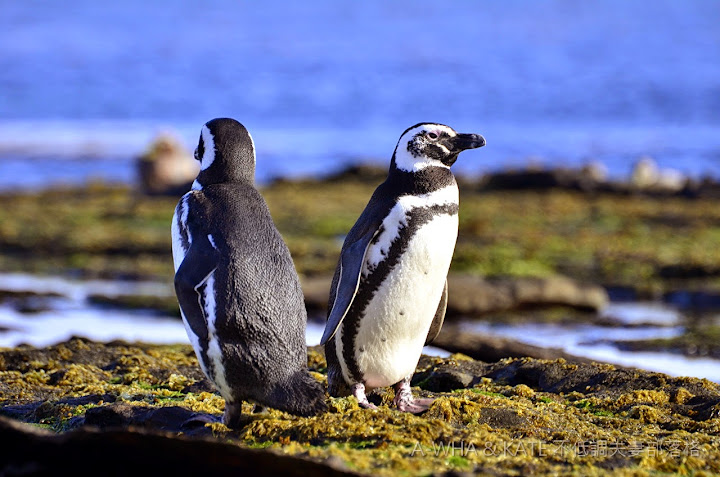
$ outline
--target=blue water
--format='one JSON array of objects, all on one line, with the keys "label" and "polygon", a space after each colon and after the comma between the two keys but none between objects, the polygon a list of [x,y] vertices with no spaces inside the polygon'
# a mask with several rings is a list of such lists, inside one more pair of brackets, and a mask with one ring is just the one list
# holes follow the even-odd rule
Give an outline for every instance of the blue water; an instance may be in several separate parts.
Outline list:
[{"label": "blue water", "polygon": [[570,0],[479,2],[380,1],[348,2],[321,0],[312,2],[164,1],[129,0],[113,3],[79,0],[60,2],[19,2],[0,0],[0,187],[97,177],[132,181],[131,161],[157,132],[171,129],[191,148],[203,123],[214,116],[233,116],[247,125],[256,141],[260,177],[324,173],[361,158],[386,162],[402,130],[418,121],[441,121],[461,131],[483,133],[489,143],[483,150],[465,154],[457,164],[459,171],[476,173],[535,162],[555,166],[577,166],[592,158],[605,163],[613,176],[627,175],[638,156],[652,155],[662,167],[675,168],[695,176],[709,174],[720,178],[720,1],[716,0]]}]

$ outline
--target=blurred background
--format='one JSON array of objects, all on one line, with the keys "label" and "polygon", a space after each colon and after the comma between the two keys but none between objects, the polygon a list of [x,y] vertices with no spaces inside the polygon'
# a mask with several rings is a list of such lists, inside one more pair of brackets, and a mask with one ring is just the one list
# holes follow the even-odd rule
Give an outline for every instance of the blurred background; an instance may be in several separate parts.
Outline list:
[{"label": "blurred background", "polygon": [[[556,312],[550,317],[525,313],[521,325],[488,309],[457,306],[456,315],[482,314],[464,329],[609,361],[720,379],[719,351],[708,344],[708,337],[720,336],[716,322],[720,269],[714,250],[720,237],[720,219],[712,206],[720,165],[720,1],[572,0],[483,2],[339,2],[125,1],[113,5],[79,0],[44,3],[0,1],[0,187],[5,211],[0,214],[0,346],[51,344],[75,334],[94,338],[186,342],[170,286],[169,220],[178,194],[146,194],[137,161],[158,149],[158,136],[183,158],[194,149],[201,125],[212,117],[231,116],[246,124],[257,145],[258,177],[309,290],[316,279],[320,304],[345,230],[351,226],[379,179],[340,182],[347,167],[364,163],[384,170],[401,131],[420,121],[444,122],[459,131],[482,133],[489,143],[483,150],[464,154],[454,167],[468,196],[454,270],[473,279],[499,277],[488,288],[519,285],[501,280],[567,278],[599,287],[600,299],[570,307],[592,313]],[[577,195],[536,190],[532,177],[507,177],[508,171],[580,170],[590,164],[596,187]],[[301,187],[302,181],[325,179],[339,180],[339,191],[312,186],[316,195]],[[318,342],[323,311],[311,306],[310,345]],[[500,190],[512,183],[526,195],[481,195],[488,182]],[[646,193],[623,186],[634,177],[636,189],[668,177],[668,187]],[[617,344],[618,337],[659,342],[653,349]],[[538,229],[525,204],[546,206],[535,212],[547,222]],[[552,188],[578,189],[550,174]],[[572,208],[579,218],[572,226],[560,227]],[[349,199],[331,211],[325,201]],[[650,168],[650,180],[637,170],[640,163]],[[501,209],[512,202],[521,208],[504,214]],[[272,186],[280,178],[297,182]]]},{"label": "blurred background", "polygon": [[204,3],[130,0],[113,6],[76,0],[64,3],[39,5],[8,1],[0,3],[0,184],[5,187],[72,179],[81,174],[124,180],[132,179],[127,159],[141,152],[156,132],[170,129],[194,149],[200,125],[214,117],[231,115],[247,125],[257,141],[260,178],[292,174],[324,174],[360,157],[387,160],[401,131],[420,121],[446,122],[457,130],[481,132],[489,139],[482,157],[458,163],[459,172],[480,172],[525,163],[530,156],[550,165],[569,165],[595,158],[607,165],[611,174],[623,175],[640,155],[651,155],[661,166],[677,168],[695,176],[720,173],[720,54],[719,6],[717,1],[557,1],[459,2],[449,6],[436,2],[397,2],[289,4],[272,0],[258,4],[215,0]]}]

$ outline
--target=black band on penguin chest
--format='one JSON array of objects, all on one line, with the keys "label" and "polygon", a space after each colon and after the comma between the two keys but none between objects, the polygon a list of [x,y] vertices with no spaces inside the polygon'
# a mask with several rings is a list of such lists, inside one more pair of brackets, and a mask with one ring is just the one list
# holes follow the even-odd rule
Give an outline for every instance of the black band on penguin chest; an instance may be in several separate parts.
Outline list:
[{"label": "black band on penguin chest", "polygon": [[[407,248],[414,234],[423,226],[439,215],[454,215],[458,213],[459,205],[455,204],[445,204],[414,208],[406,217],[406,224],[400,230],[397,236],[391,244],[386,255],[366,276],[361,276],[358,291],[342,324],[342,332],[343,354],[350,376],[357,382],[364,381],[363,374],[355,357],[356,341],[361,320],[365,315],[366,309],[382,284],[401,259]],[[376,243],[385,230],[381,225],[379,232],[371,242],[370,246]]]}]

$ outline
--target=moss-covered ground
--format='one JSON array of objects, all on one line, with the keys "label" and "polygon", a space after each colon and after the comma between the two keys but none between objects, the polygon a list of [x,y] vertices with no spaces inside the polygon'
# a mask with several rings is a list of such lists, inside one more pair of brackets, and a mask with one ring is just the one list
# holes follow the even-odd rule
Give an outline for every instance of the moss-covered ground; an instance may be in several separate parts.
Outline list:
[{"label": "moss-covered ground", "polygon": [[[688,378],[670,378],[661,374],[617,369],[608,365],[577,365],[559,361],[516,359],[486,365],[461,355],[444,358],[423,357],[417,369],[414,392],[437,398],[424,416],[406,415],[388,406],[393,396],[385,388],[370,395],[380,406],[378,411],[360,409],[353,398],[329,398],[330,412],[317,417],[299,418],[276,411],[252,415],[244,427],[232,430],[217,422],[205,424],[206,435],[240,447],[263,448],[324,461],[331,456],[345,467],[369,475],[426,475],[451,471],[467,471],[493,475],[714,475],[720,473],[720,387],[708,381]],[[77,339],[44,349],[25,347],[0,351],[0,414],[62,433],[84,425],[85,416],[103,407],[128,406],[132,409],[181,409],[220,417],[225,403],[202,378],[190,345],[164,346],[122,343],[100,344]],[[317,379],[325,381],[325,361],[320,349],[309,350],[309,366]],[[472,378],[465,387],[451,377],[464,373]],[[251,413],[251,404],[243,408]]]}]

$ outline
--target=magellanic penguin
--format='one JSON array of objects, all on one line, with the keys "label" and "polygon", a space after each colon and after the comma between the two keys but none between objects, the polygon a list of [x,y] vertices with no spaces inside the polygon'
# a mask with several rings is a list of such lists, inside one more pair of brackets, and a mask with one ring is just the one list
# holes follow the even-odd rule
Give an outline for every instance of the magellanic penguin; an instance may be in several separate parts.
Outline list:
[{"label": "magellanic penguin", "polygon": [[307,317],[298,277],[288,249],[273,222],[266,203],[254,186],[255,154],[253,141],[245,127],[234,119],[218,118],[207,122],[202,128],[195,156],[200,162],[200,171],[190,190],[179,200],[172,222],[172,245],[175,270],[174,284],[185,327],[204,374],[212,381],[226,402],[223,422],[230,427],[238,426],[243,399],[305,417],[327,410],[322,386],[308,372],[305,330]]},{"label": "magellanic penguin", "polygon": [[424,346],[436,337],[443,323],[447,302],[447,276],[458,233],[459,192],[455,179],[450,169],[461,151],[485,145],[485,138],[476,134],[460,134],[444,124],[421,123],[408,129],[401,135],[394,152],[386,181],[378,186],[365,209],[346,237],[331,286],[328,317],[321,343],[325,345],[328,368],[328,388],[331,395],[338,396],[352,393],[363,408],[376,408],[366,397],[366,389],[393,385],[395,390],[394,402],[399,410],[417,413],[427,409],[432,400],[412,398],[410,381]]}]

